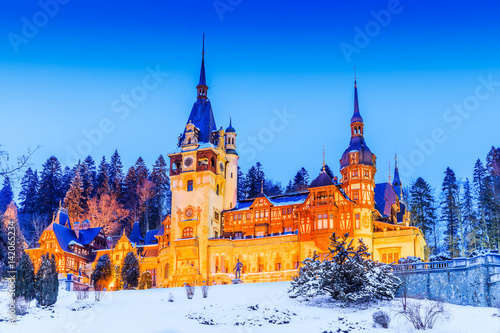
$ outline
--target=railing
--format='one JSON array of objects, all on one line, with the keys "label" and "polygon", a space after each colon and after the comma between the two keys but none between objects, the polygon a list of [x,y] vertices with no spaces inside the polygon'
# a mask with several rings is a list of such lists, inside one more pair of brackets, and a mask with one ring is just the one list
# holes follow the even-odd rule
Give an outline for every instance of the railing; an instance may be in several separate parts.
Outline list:
[{"label": "railing", "polygon": [[391,269],[395,272],[413,271],[426,270],[443,269],[456,268],[462,268],[480,264],[489,264],[500,265],[500,254],[487,254],[485,255],[480,255],[476,257],[470,258],[459,257],[448,261],[426,262],[417,263],[401,264],[393,265]]},{"label": "railing", "polygon": [[171,169],[170,172],[171,175],[177,175],[181,173],[182,171],[182,169],[180,168],[176,169]]}]

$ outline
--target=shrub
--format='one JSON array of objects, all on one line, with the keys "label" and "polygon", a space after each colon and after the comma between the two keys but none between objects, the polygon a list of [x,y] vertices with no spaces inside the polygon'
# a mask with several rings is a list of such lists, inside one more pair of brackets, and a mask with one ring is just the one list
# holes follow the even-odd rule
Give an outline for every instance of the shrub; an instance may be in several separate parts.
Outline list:
[{"label": "shrub", "polygon": [[31,301],[35,298],[35,279],[34,266],[29,256],[24,252],[21,258],[17,267],[16,273],[15,286],[15,297],[17,298],[21,297],[29,303]]},{"label": "shrub", "polygon": [[[104,254],[103,256],[99,257],[92,277],[93,282],[95,287],[101,286],[104,287],[108,285],[112,277],[112,271],[111,262],[110,258],[108,254]],[[98,288],[101,289],[103,288]]]},{"label": "shrub", "polygon": [[348,241],[349,233],[345,233],[341,238],[332,233],[330,252],[326,260],[320,261],[316,255],[311,259],[305,259],[298,275],[292,282],[289,292],[291,298],[300,296],[308,298],[323,294],[329,295],[335,300],[348,304],[352,304],[371,301],[379,299],[393,299],[396,291],[402,282],[394,276],[389,265],[370,261],[366,246],[360,238],[357,248],[352,247],[353,240]]},{"label": "shrub", "polygon": [[29,304],[23,296],[20,296],[15,299],[15,311],[16,315],[24,316],[27,312],[28,304]]},{"label": "shrub", "polygon": [[450,254],[445,252],[442,252],[436,255],[431,255],[429,259],[430,262],[441,261],[447,261],[452,260],[452,258]]},{"label": "shrub", "polygon": [[147,271],[146,271],[142,273],[141,276],[139,284],[139,289],[150,289],[152,286],[152,279],[151,274]]},{"label": "shrub", "polygon": [[398,312],[403,316],[413,325],[415,329],[420,330],[432,329],[436,320],[445,314],[444,306],[442,302],[436,302],[426,301],[426,303],[423,307],[421,301],[408,301],[406,305],[406,309]]},{"label": "shrub", "polygon": [[174,302],[174,297],[173,293],[169,293],[168,300],[168,302]]},{"label": "shrub", "polygon": [[201,288],[202,293],[202,297],[205,298],[209,297],[208,296],[209,286],[206,284],[204,284]]},{"label": "shrub", "polygon": [[377,312],[373,313],[373,319],[374,323],[379,325],[382,327],[387,329],[391,320],[389,316],[386,312],[382,311],[375,311]]},{"label": "shrub", "polygon": [[81,300],[89,298],[89,293],[88,289],[79,285],[75,285],[73,290],[74,290],[76,294],[77,300]]},{"label": "shrub", "polygon": [[185,284],[185,288],[187,297],[188,299],[192,299],[194,295],[195,291],[195,287],[188,284]]}]

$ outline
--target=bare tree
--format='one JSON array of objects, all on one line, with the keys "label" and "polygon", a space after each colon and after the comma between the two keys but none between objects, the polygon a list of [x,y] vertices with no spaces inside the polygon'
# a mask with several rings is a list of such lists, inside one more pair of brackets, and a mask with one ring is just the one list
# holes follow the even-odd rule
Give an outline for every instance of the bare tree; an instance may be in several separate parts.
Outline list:
[{"label": "bare tree", "polygon": [[0,176],[4,177],[8,177],[14,180],[18,180],[18,176],[19,172],[23,170],[29,166],[29,162],[32,156],[40,147],[39,145],[32,150],[29,146],[27,153],[24,155],[19,156],[15,162],[10,161],[10,156],[7,151],[0,150]]},{"label": "bare tree", "polygon": [[103,193],[100,196],[96,196],[88,201],[88,209],[86,217],[91,223],[91,227],[103,227],[106,234],[115,234],[120,228],[120,222],[129,216],[129,211],[123,208],[123,207],[118,201],[114,194]]}]

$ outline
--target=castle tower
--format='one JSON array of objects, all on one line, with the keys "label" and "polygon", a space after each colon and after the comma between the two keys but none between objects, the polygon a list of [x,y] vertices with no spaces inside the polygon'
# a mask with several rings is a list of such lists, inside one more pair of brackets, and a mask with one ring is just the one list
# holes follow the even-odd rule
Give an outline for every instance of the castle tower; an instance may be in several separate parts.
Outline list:
[{"label": "castle tower", "polygon": [[169,268],[170,285],[180,286],[184,283],[197,284],[207,278],[209,272],[208,257],[208,239],[221,237],[222,210],[236,204],[237,165],[238,157],[235,148],[235,130],[230,126],[227,135],[222,128],[217,130],[210,100],[207,96],[208,88],[205,77],[204,44],[199,82],[197,86],[197,99],[193,106],[183,133],[179,137],[177,148],[174,152],[168,155],[170,159],[170,173],[172,196],[171,237],[169,262],[161,263]]},{"label": "castle tower", "polygon": [[237,135],[235,130],[232,126],[232,121],[230,118],[230,123],[225,132],[225,143],[226,157],[228,161],[226,168],[226,184],[224,200],[224,210],[230,209],[236,206],[237,200],[237,188],[238,166],[238,161],[239,157],[236,151],[236,137]]},{"label": "castle tower", "polygon": [[374,208],[374,196],[376,165],[376,157],[367,146],[364,137],[364,123],[359,110],[357,87],[356,78],[354,84],[354,112],[350,122],[351,134],[350,144],[343,154],[340,160],[342,180],[341,178],[342,186],[348,197],[355,202],[355,207],[351,217],[354,228],[354,238],[362,238],[371,251],[373,251],[372,240],[372,212]]}]

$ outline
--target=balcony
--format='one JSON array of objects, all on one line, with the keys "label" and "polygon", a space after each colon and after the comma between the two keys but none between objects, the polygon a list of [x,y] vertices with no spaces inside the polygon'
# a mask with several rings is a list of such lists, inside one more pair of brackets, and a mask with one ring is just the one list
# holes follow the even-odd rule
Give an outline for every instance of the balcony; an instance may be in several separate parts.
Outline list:
[{"label": "balcony", "polygon": [[177,175],[181,173],[182,172],[182,168],[179,168],[175,169],[171,169],[170,171],[170,175]]},{"label": "balcony", "polygon": [[197,247],[198,245],[198,237],[193,237],[195,238],[189,238],[179,239],[175,240],[175,245],[176,247],[191,246]]}]

